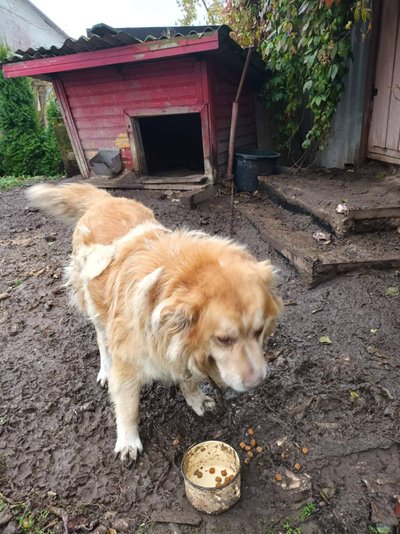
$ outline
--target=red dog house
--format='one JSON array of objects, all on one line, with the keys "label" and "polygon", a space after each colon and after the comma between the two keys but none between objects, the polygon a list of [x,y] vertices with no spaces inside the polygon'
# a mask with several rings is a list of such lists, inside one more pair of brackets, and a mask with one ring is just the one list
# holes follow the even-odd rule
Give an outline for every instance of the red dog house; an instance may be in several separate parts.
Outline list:
[{"label": "red dog house", "polygon": [[[232,33],[228,27],[140,28],[114,29],[101,23],[90,30],[87,38],[67,39],[60,48],[40,49],[21,52],[3,67],[5,77],[31,76],[51,80],[57,95],[81,173],[85,178],[90,176],[88,161],[102,149],[119,149],[124,167],[143,175],[194,174],[204,173],[212,182],[226,171],[232,103],[237,89],[246,56],[246,52],[231,38]],[[253,54],[246,85],[241,97],[236,148],[257,147],[257,140],[253,92],[259,89],[265,74],[265,67],[258,56]]]}]

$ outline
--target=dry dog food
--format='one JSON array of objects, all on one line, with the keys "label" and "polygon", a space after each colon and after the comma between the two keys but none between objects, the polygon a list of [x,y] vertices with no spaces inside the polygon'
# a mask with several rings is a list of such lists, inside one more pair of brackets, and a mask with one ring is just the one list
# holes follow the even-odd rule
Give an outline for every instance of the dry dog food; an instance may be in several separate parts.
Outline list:
[{"label": "dry dog food", "polygon": [[239,445],[241,449],[245,449],[246,445],[246,443],[242,441]]},{"label": "dry dog food", "polygon": [[215,479],[217,483],[218,483],[222,482],[222,478],[218,476],[215,478]]},{"label": "dry dog food", "polygon": [[253,436],[254,434],[254,430],[251,428],[249,428],[247,432],[249,436]]},{"label": "dry dog food", "polygon": [[221,473],[222,476],[225,477],[227,476],[227,471],[226,470],[222,470]]},{"label": "dry dog food", "polygon": [[255,439],[251,439],[250,444],[251,447],[253,448],[257,446],[257,443]]},{"label": "dry dog food", "polygon": [[259,447],[255,447],[257,448],[255,449],[257,453],[261,453],[263,450],[264,449],[260,446],[257,446]]},{"label": "dry dog food", "polygon": [[212,466],[209,470],[210,474],[214,474],[215,472],[215,468],[213,467]]}]

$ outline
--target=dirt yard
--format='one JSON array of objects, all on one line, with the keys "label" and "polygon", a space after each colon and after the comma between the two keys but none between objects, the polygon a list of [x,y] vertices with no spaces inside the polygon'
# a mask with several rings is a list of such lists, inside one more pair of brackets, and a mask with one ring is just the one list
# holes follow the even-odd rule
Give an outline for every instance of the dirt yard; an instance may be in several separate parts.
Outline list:
[{"label": "dirt yard", "polygon": [[[227,391],[217,413],[201,419],[192,412],[174,386],[155,384],[142,391],[140,432],[145,449],[134,469],[123,467],[113,454],[115,428],[108,393],[95,382],[100,361],[93,327],[69,307],[62,283],[63,268],[69,256],[71,229],[28,208],[21,188],[1,194],[0,319],[1,353],[0,404],[0,531],[7,534],[21,531],[33,534],[55,532],[140,533],[235,534],[364,533],[383,532],[373,524],[394,525],[396,498],[400,493],[400,355],[399,272],[381,272],[343,276],[309,291],[293,269],[264,243],[250,223],[237,214],[234,235],[260,259],[268,257],[281,269],[279,291],[287,304],[277,332],[266,346],[270,372],[264,386],[252,393],[238,395]],[[264,449],[242,468],[242,498],[231,511],[219,516],[200,515],[191,508],[184,494],[180,465],[184,451],[193,443],[216,437],[232,445],[245,457],[239,446],[252,426],[258,444]],[[199,228],[212,234],[227,235],[229,228],[229,206],[226,198],[218,198],[190,212],[170,196],[156,192],[143,191],[127,193],[153,209],[161,222],[171,227]],[[320,336],[328,336],[331,344],[320,343]]]}]

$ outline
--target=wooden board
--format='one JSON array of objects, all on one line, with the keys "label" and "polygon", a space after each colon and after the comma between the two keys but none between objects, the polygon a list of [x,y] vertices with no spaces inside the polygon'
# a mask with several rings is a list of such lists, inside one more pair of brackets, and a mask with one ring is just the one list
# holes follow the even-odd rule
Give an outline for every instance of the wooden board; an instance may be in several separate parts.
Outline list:
[{"label": "wooden board", "polygon": [[199,175],[194,175],[175,177],[166,176],[164,177],[142,177],[141,183],[146,184],[202,184],[208,181],[208,177],[201,174]]},{"label": "wooden board", "polygon": [[[354,176],[333,178],[328,175],[312,176],[300,175],[280,175],[264,177],[259,177],[260,183],[260,191],[267,197],[273,199],[278,203],[295,210],[311,214],[314,218],[325,226],[330,228],[339,236],[346,235],[353,231],[365,228],[398,226],[400,219],[400,180],[392,177],[385,178],[370,176]],[[336,208],[339,203],[343,203],[344,198],[347,202],[348,211],[347,215],[337,213]]]},{"label": "wooden board", "polygon": [[240,204],[238,208],[254,225],[259,231],[262,237],[278,252],[288,259],[305,278],[310,285],[314,286],[341,273],[368,268],[378,269],[383,268],[396,268],[400,266],[400,235],[394,232],[390,233],[376,232],[372,234],[356,235],[341,239],[333,239],[331,244],[325,245],[315,240],[312,236],[315,231],[321,229],[313,223],[309,216],[299,214],[295,215],[269,201],[263,201],[256,204]]}]

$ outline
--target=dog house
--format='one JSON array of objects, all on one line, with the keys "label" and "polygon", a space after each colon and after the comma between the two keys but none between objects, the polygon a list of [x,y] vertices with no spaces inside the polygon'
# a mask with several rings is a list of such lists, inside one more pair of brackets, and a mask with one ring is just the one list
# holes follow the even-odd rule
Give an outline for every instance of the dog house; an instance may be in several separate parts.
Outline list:
[{"label": "dog house", "polygon": [[[90,176],[89,161],[102,151],[119,149],[124,168],[132,170],[140,175],[171,176],[206,175],[211,182],[226,171],[232,105],[247,53],[235,41],[229,27],[129,28],[115,29],[100,23],[88,32],[88,37],[82,37],[77,40],[67,39],[60,48],[55,48],[22,51],[2,67],[5,77],[31,76],[52,80],[81,173],[86,178]],[[257,138],[254,103],[254,93],[261,87],[265,74],[265,67],[258,55],[253,54],[248,76],[241,98],[237,132],[236,148],[257,147]]]}]

